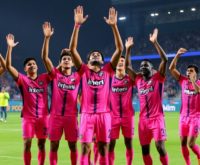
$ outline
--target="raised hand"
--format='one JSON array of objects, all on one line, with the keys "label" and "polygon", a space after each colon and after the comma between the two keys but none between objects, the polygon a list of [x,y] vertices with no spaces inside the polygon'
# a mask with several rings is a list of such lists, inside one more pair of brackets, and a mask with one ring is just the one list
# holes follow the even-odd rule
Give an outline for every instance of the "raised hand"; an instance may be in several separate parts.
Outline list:
[{"label": "raised hand", "polygon": [[131,48],[134,44],[133,37],[128,37],[125,42],[125,46],[127,50],[128,49]]},{"label": "raised hand", "polygon": [[17,42],[15,43],[14,39],[14,35],[13,34],[9,34],[6,36],[7,44],[7,45],[11,47],[15,47],[19,42]]},{"label": "raised hand", "polygon": [[109,13],[108,18],[104,17],[105,22],[109,25],[112,26],[116,25],[117,23],[117,16],[118,14],[114,7],[112,7],[109,9]]},{"label": "raised hand", "polygon": [[43,32],[45,37],[49,38],[50,37],[54,34],[54,30],[51,26],[50,22],[45,22],[42,27],[43,27]]},{"label": "raised hand", "polygon": [[149,40],[154,44],[156,41],[157,43],[158,30],[156,27],[153,32],[154,33],[149,35]]},{"label": "raised hand", "polygon": [[177,52],[176,55],[179,56],[187,52],[188,51],[184,48],[180,48]]},{"label": "raised hand", "polygon": [[74,18],[75,24],[77,24],[81,25],[82,24],[87,20],[88,16],[87,14],[84,18],[84,13],[83,6],[78,6],[78,8],[77,6],[75,10],[74,8]]}]

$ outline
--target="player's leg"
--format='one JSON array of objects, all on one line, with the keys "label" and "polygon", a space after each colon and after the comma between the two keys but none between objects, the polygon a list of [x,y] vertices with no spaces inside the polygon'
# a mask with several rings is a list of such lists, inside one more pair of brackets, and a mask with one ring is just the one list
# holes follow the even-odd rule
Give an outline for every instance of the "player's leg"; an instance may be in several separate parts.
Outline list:
[{"label": "player's leg", "polygon": [[77,117],[75,116],[69,116],[65,117],[65,118],[63,122],[65,124],[63,125],[64,127],[65,140],[68,141],[68,145],[70,150],[70,153],[71,165],[76,165],[78,162],[78,152],[77,148],[78,132],[78,124]]},{"label": "player's leg", "polygon": [[160,156],[160,160],[162,164],[163,165],[168,165],[169,164],[168,161],[169,163],[168,159],[168,155],[165,148],[165,141],[161,140],[162,141],[157,141],[155,142],[157,150],[158,151]]},{"label": "player's leg", "polygon": [[[7,118],[7,114],[6,107],[2,107],[2,108],[4,115],[4,122],[6,122]],[[3,116],[2,117],[3,119]]]},{"label": "player's leg", "polygon": [[48,121],[47,117],[42,118],[36,119],[35,133],[37,138],[38,138],[38,164],[40,165],[44,165],[46,156],[45,145],[46,140],[47,136],[48,122]]},{"label": "player's leg", "polygon": [[80,134],[81,150],[80,165],[88,165],[89,162],[87,161],[89,160],[88,155],[91,149],[92,137],[93,139],[94,131],[94,114],[86,114],[82,113],[80,119]]},{"label": "player's leg", "polygon": [[49,157],[50,165],[57,165],[58,158],[57,151],[58,153],[59,144],[59,140],[55,141],[51,140],[50,143],[50,150]]},{"label": "player's leg", "polygon": [[142,153],[143,157],[144,165],[152,165],[153,163],[150,153],[150,144],[148,144],[140,146],[142,147]]},{"label": "player's leg", "polygon": [[58,117],[56,116],[50,115],[49,122],[49,131],[48,131],[50,143],[50,150],[49,157],[50,165],[56,165],[58,160],[58,154],[59,142],[62,136],[63,130],[63,124],[62,126],[63,121],[62,117]]},{"label": "player's leg", "polygon": [[142,150],[143,161],[145,165],[152,165],[153,163],[150,153],[150,144],[152,137],[152,135],[151,135],[147,126],[148,126],[148,122],[145,120],[139,119],[138,130],[140,143]]},{"label": "player's leg", "polygon": [[199,165],[200,165],[200,149],[198,145],[196,144],[196,140],[198,136],[199,132],[199,118],[197,117],[194,117],[190,118],[190,124],[189,133],[188,140],[188,144],[190,148],[197,157]]},{"label": "player's leg", "polygon": [[109,165],[114,165],[115,155],[114,150],[116,142],[116,140],[114,139],[112,139],[109,144]]},{"label": "player's leg", "polygon": [[32,138],[25,138],[24,141],[24,152],[23,156],[24,160],[24,165],[30,165],[31,163],[31,150]]},{"label": "player's leg", "polygon": [[134,152],[132,144],[132,138],[134,134],[134,117],[132,116],[128,117],[126,117],[122,118],[122,133],[124,136],[124,140],[126,148],[126,163],[127,165],[131,165],[133,160],[134,154]]},{"label": "player's leg", "polygon": [[38,157],[38,164],[40,165],[44,165],[46,154],[45,149],[45,145],[46,139],[38,139],[38,150],[39,148]]},{"label": "player's leg", "polygon": [[187,122],[188,124],[188,118],[186,117],[180,117],[179,122],[179,132],[181,144],[181,149],[183,157],[185,161],[186,165],[191,165],[191,163],[189,153],[189,149],[187,145],[189,132],[189,128]]},{"label": "player's leg", "polygon": [[34,137],[35,131],[35,119],[33,119],[23,118],[22,121],[22,126],[23,136],[24,148],[23,157],[24,161],[24,165],[30,165],[31,163],[31,150],[32,138]]},{"label": "player's leg", "polygon": [[96,138],[98,142],[98,149],[100,158],[99,159],[99,164],[102,165],[107,165],[109,164],[108,155],[108,146],[110,141],[111,125],[111,118],[110,113],[104,113],[96,115],[96,126],[95,126],[97,131],[96,132]]},{"label": "player's leg", "polygon": [[165,148],[165,141],[167,138],[166,133],[165,122],[163,117],[159,117],[153,120],[152,121],[152,132],[155,142],[156,147],[158,152],[159,152],[160,158],[160,162],[161,160],[162,165],[167,165],[169,164],[168,155]]},{"label": "player's leg", "polygon": [[120,131],[121,122],[121,118],[120,117],[116,117],[110,116],[112,117],[111,124],[111,131],[110,140],[111,138],[109,145],[109,155],[108,157],[109,161],[109,165],[114,165],[115,156],[114,147],[115,149],[116,139],[120,138],[119,137]]}]

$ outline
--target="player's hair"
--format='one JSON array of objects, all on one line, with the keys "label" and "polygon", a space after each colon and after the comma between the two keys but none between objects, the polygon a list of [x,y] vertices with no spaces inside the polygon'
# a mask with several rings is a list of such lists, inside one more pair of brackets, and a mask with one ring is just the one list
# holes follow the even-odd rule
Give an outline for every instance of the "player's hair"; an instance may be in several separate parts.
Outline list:
[{"label": "player's hair", "polygon": [[189,68],[194,68],[195,72],[198,74],[199,73],[199,69],[197,65],[193,64],[191,64],[187,66],[187,70]]},{"label": "player's hair", "polygon": [[93,50],[89,52],[87,56],[87,61],[89,61],[90,57],[93,52],[96,52],[100,53],[101,56],[103,61],[104,61],[104,57],[103,53],[97,50]]},{"label": "player's hair", "polygon": [[24,67],[25,67],[25,66],[29,61],[34,60],[36,62],[37,62],[35,58],[33,57],[29,57],[25,59],[23,63]]},{"label": "player's hair", "polygon": [[120,58],[124,58],[125,60],[125,56],[123,55],[122,54]]},{"label": "player's hair", "polygon": [[70,50],[64,49],[62,49],[59,60],[60,63],[62,59],[63,57],[64,56],[70,56],[71,58],[71,54]]},{"label": "player's hair", "polygon": [[150,63],[153,68],[153,66],[152,61],[148,59],[143,59],[141,62],[145,61]]}]

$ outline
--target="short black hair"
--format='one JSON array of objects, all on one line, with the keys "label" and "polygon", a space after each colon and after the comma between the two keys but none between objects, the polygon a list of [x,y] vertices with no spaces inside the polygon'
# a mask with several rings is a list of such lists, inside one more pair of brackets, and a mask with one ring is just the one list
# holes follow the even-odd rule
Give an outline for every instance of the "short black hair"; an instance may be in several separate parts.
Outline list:
[{"label": "short black hair", "polygon": [[198,74],[199,73],[199,69],[197,65],[193,64],[189,64],[191,65],[188,65],[187,69],[190,68],[194,68],[195,72]]},{"label": "short black hair", "polygon": [[62,49],[59,60],[60,63],[62,59],[63,57],[64,56],[70,56],[71,58],[71,54],[70,50],[64,49]]},{"label": "short black hair", "polygon": [[152,61],[148,59],[142,59],[141,63],[142,62],[144,61],[149,62],[153,67]]},{"label": "short black hair", "polygon": [[24,67],[25,67],[25,66],[29,61],[34,60],[36,62],[37,62],[35,58],[33,57],[29,57],[25,59],[23,63]]},{"label": "short black hair", "polygon": [[122,54],[120,58],[124,58],[125,60],[125,56],[123,55]]},{"label": "short black hair", "polygon": [[101,56],[103,61],[104,61],[104,57],[103,53],[97,50],[93,50],[89,52],[87,56],[87,61],[89,61],[90,57],[93,52],[96,52],[100,53]]}]

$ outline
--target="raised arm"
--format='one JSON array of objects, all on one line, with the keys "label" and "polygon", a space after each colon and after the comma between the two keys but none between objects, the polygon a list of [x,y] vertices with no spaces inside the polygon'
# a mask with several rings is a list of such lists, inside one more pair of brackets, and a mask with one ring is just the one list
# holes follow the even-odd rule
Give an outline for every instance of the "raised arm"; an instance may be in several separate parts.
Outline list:
[{"label": "raised arm", "polygon": [[115,47],[116,47],[115,51],[112,56],[110,61],[113,68],[115,69],[120,58],[123,51],[123,43],[121,39],[121,38],[117,25],[117,21],[118,17],[117,16],[117,12],[114,7],[113,7],[109,9],[109,14],[108,18],[104,17],[105,20],[107,24],[111,26],[113,32],[115,43]]},{"label": "raised arm", "polygon": [[53,65],[49,57],[49,45],[50,39],[54,32],[54,29],[52,28],[50,23],[49,22],[45,22],[43,25],[44,40],[42,50],[41,56],[44,63],[45,67],[47,71],[48,72],[50,73],[52,71],[53,67]]},{"label": "raised arm", "polygon": [[167,58],[166,54],[160,45],[157,40],[158,33],[158,29],[156,29],[158,28],[154,29],[153,34],[150,34],[149,39],[152,43],[156,49],[158,53],[159,54],[161,59],[161,64],[160,62],[159,68],[158,70],[161,75],[164,76],[166,75],[166,70],[168,58]]},{"label": "raised arm", "polygon": [[9,72],[14,79],[16,80],[18,78],[18,74],[19,74],[17,70],[12,66],[11,60],[11,56],[13,47],[14,47],[19,43],[17,42],[15,43],[14,39],[14,35],[10,34],[9,33],[6,37],[7,43],[8,49],[7,47],[6,62],[6,67]]},{"label": "raised arm", "polygon": [[193,74],[195,73],[189,75],[190,82],[191,81],[194,88],[197,93],[200,93],[200,86],[197,84],[196,79],[197,81],[197,76],[195,75]]},{"label": "raised arm", "polygon": [[170,72],[173,77],[177,80],[179,80],[180,74],[180,73],[177,69],[176,67],[178,59],[179,59],[180,55],[184,54],[187,50],[184,48],[180,48],[173,59],[169,67]]},{"label": "raised arm", "polygon": [[133,37],[128,37],[125,42],[125,46],[126,50],[125,60],[126,70],[129,75],[134,82],[136,75],[137,77],[137,74],[133,68],[132,69],[131,58],[131,50],[134,44]]},{"label": "raised arm", "polygon": [[72,58],[74,59],[74,63],[76,68],[79,69],[82,63],[82,60],[79,53],[78,54],[77,48],[78,40],[79,30],[82,24],[87,20],[88,16],[87,14],[84,18],[84,13],[83,8],[82,6],[78,6],[75,10],[74,8],[74,27],[71,38],[69,48],[72,54]]},{"label": "raised arm", "polygon": [[0,68],[0,75],[5,72],[6,68],[6,65],[5,60],[0,53],[0,65],[1,63]]}]

